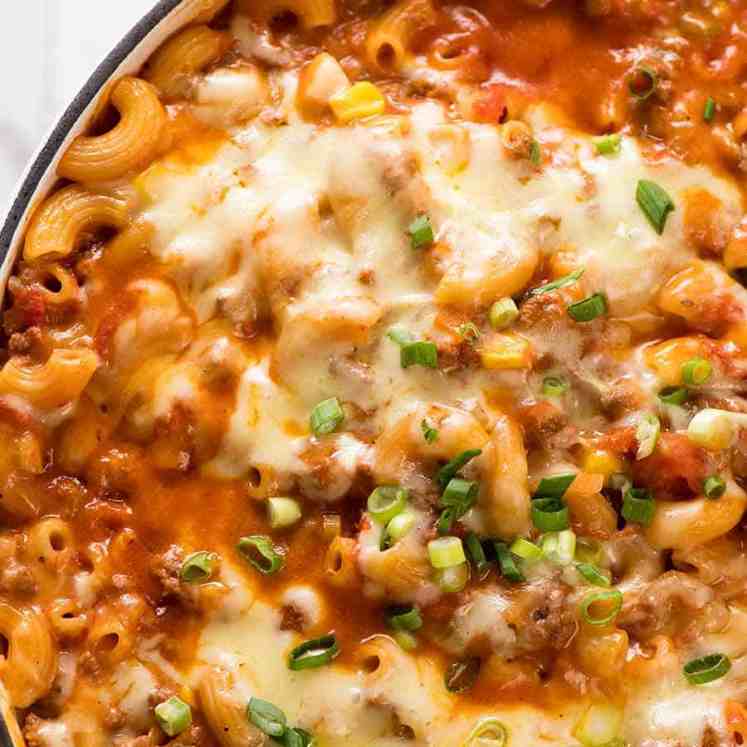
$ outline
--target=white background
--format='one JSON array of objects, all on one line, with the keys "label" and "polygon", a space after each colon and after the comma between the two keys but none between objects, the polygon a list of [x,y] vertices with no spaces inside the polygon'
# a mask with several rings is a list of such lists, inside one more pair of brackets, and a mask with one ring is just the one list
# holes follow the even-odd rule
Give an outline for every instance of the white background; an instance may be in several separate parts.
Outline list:
[{"label": "white background", "polygon": [[0,112],[0,225],[4,216],[4,208],[27,161],[39,145],[44,136],[96,66],[137,21],[157,0],[0,0]]}]

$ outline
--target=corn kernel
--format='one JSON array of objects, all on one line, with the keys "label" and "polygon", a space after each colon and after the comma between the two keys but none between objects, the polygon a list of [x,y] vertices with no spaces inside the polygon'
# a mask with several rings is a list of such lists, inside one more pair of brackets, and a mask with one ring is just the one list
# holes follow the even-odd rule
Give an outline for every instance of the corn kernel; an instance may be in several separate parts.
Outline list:
[{"label": "corn kernel", "polygon": [[602,474],[605,478],[614,473],[623,472],[623,466],[621,460],[615,455],[608,451],[600,449],[594,449],[587,454],[584,460],[583,468],[585,472],[595,474]]},{"label": "corn kernel", "polygon": [[370,82],[363,81],[355,84],[349,88],[337,94],[330,99],[330,105],[339,123],[347,123],[354,120],[382,114],[386,107],[386,101],[380,90]]},{"label": "corn kernel", "polygon": [[491,370],[528,368],[531,364],[531,347],[528,341],[520,337],[512,335],[496,335],[488,340],[484,347],[479,351],[483,367]]}]

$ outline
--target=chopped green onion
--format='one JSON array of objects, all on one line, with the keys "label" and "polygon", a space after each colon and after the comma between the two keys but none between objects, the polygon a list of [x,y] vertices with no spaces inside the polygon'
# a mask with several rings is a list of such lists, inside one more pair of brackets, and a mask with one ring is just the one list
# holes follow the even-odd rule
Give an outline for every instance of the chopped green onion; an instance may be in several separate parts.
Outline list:
[{"label": "chopped green onion", "polygon": [[575,555],[576,543],[576,535],[571,529],[566,529],[558,532],[551,532],[544,535],[541,540],[541,548],[544,555],[549,561],[559,565],[569,565],[573,560]]},{"label": "chopped green onion", "polygon": [[573,729],[573,736],[585,747],[624,747],[624,743],[619,738],[619,732],[622,725],[623,717],[623,711],[610,703],[600,702],[589,706],[584,715]]},{"label": "chopped green onion", "polygon": [[535,166],[539,166],[541,162],[541,148],[539,142],[533,139],[530,145],[529,156],[530,162]]},{"label": "chopped green onion", "polygon": [[583,300],[572,304],[567,307],[567,312],[574,321],[581,323],[589,322],[605,314],[607,310],[607,304],[605,295],[601,293],[596,293]]},{"label": "chopped green onion", "polygon": [[157,705],[154,710],[154,714],[161,730],[169,737],[175,737],[189,728],[192,723],[192,715],[190,706],[179,698],[174,696]]},{"label": "chopped green onion", "polygon": [[284,497],[273,497],[268,500],[269,519],[271,528],[276,529],[281,529],[289,527],[298,522],[302,515],[300,504],[295,499]]},{"label": "chopped green onion", "polygon": [[684,383],[689,386],[699,386],[704,384],[711,378],[713,371],[712,364],[707,359],[701,358],[693,358],[684,363],[682,367],[682,378]]},{"label": "chopped green onion", "polygon": [[403,630],[413,632],[421,628],[423,624],[422,618],[417,607],[394,607],[389,610],[386,617],[388,625],[395,630]]},{"label": "chopped green onion", "polygon": [[481,542],[478,537],[474,532],[470,532],[465,539],[466,552],[469,558],[475,567],[477,574],[481,577],[489,569],[490,565]]},{"label": "chopped green onion", "polygon": [[442,488],[446,488],[449,483],[466,464],[472,459],[478,456],[482,453],[482,449],[470,449],[462,452],[444,466],[440,468],[436,476],[437,481]]},{"label": "chopped green onion", "polygon": [[608,587],[612,584],[610,580],[595,564],[584,562],[578,562],[575,566],[580,575],[591,584],[602,587]]},{"label": "chopped green onion", "polygon": [[542,478],[532,498],[552,498],[561,499],[567,490],[577,477],[576,473],[566,473],[544,478]]},{"label": "chopped green onion", "polygon": [[543,557],[543,550],[532,542],[524,538],[520,537],[514,541],[510,547],[511,553],[524,560],[531,561],[538,560]]},{"label": "chopped green onion", "polygon": [[434,580],[441,590],[446,593],[456,593],[462,591],[465,587],[469,580],[471,575],[469,562],[460,563],[462,564],[434,570]]},{"label": "chopped green onion", "polygon": [[620,133],[615,133],[594,138],[593,142],[599,155],[613,155],[619,152],[620,149],[621,137]]},{"label": "chopped green onion", "polygon": [[728,656],[717,653],[705,656],[688,662],[683,668],[683,673],[690,684],[695,685],[699,685],[706,684],[721,678],[728,673],[731,668],[731,662]]},{"label": "chopped green onion", "polygon": [[455,477],[449,481],[440,499],[441,506],[457,508],[458,518],[468,511],[474,504],[476,500],[479,488],[478,483],[474,481],[469,481]]},{"label": "chopped green onion", "polygon": [[461,747],[506,747],[508,740],[508,732],[506,727],[496,718],[489,717],[481,719],[474,728],[466,740]]},{"label": "chopped green onion", "polygon": [[448,507],[442,511],[436,524],[436,528],[439,535],[442,536],[447,535],[451,530],[454,522],[457,518],[457,510],[453,507]]},{"label": "chopped green onion", "polygon": [[414,342],[416,340],[409,331],[400,326],[397,326],[390,328],[386,335],[387,337],[398,345],[401,346]]},{"label": "chopped green onion", "polygon": [[329,663],[339,655],[340,651],[336,638],[332,633],[319,638],[306,641],[291,651],[288,658],[288,668],[295,671],[317,668]]},{"label": "chopped green onion", "polygon": [[467,561],[461,539],[457,537],[451,536],[431,540],[428,544],[428,552],[430,561],[432,566],[437,569],[446,568],[458,565]]},{"label": "chopped green onion", "polygon": [[638,447],[635,459],[640,460],[649,457],[655,450],[658,440],[661,428],[659,418],[652,414],[648,413],[643,415],[636,429],[636,439],[638,443]]},{"label": "chopped green onion", "polygon": [[446,688],[449,692],[456,693],[461,693],[471,688],[476,681],[480,671],[481,661],[477,656],[452,663],[447,669],[444,678]]},{"label": "chopped green onion", "polygon": [[719,475],[713,475],[705,478],[703,485],[703,491],[705,496],[710,499],[717,499],[723,496],[726,490],[726,483]]},{"label": "chopped green onion", "polygon": [[519,311],[517,306],[513,299],[509,297],[505,297],[495,302],[491,307],[489,314],[489,322],[492,328],[496,330],[503,330],[512,324],[519,316]]},{"label": "chopped green onion", "polygon": [[262,535],[254,535],[240,538],[237,548],[239,552],[256,570],[265,575],[271,575],[278,571],[283,567],[284,561],[283,556],[276,551],[269,537]]},{"label": "chopped green onion", "polygon": [[406,510],[393,517],[386,527],[385,534],[391,543],[394,544],[407,534],[413,527],[417,521],[417,517],[412,511]]},{"label": "chopped green onion", "polygon": [[436,346],[433,342],[427,341],[419,341],[408,343],[402,346],[400,356],[401,367],[406,369],[414,365],[417,365],[428,368],[438,368],[438,351]]},{"label": "chopped green onion", "polygon": [[668,193],[656,183],[648,180],[639,180],[636,191],[636,199],[639,206],[656,232],[661,236],[665,226],[668,214],[675,209],[675,205]]},{"label": "chopped green onion", "polygon": [[536,498],[531,501],[531,515],[534,526],[542,532],[561,531],[569,527],[569,514],[567,506],[558,498]]},{"label": "chopped green onion", "polygon": [[439,435],[439,431],[429,425],[426,419],[423,419],[421,423],[421,429],[425,440],[429,445],[437,441]]},{"label": "chopped green onion", "polygon": [[716,105],[714,100],[712,97],[708,97],[704,106],[703,117],[704,121],[710,123],[714,118]]},{"label": "chopped green onion", "polygon": [[[607,624],[616,618],[619,613],[622,606],[623,596],[619,590],[615,589],[607,591],[595,592],[586,596],[581,605],[581,613],[584,620],[589,624],[595,626],[602,626]],[[594,614],[591,608],[596,605],[604,605],[605,608],[601,614]]]},{"label": "chopped green onion", "polygon": [[272,737],[282,737],[286,731],[287,719],[283,711],[273,704],[269,702],[255,697],[251,697],[248,704],[246,713],[248,720],[265,734]]},{"label": "chopped green onion", "polygon": [[180,572],[180,577],[182,581],[191,584],[198,584],[207,581],[212,575],[214,568],[214,564],[218,556],[214,553],[206,551],[199,551],[189,555],[183,562]]},{"label": "chopped green onion", "polygon": [[506,543],[497,541],[493,543],[502,576],[512,583],[522,582],[525,578],[517,566],[515,561]]},{"label": "chopped green onion", "polygon": [[626,521],[640,524],[644,526],[649,526],[653,519],[655,511],[655,501],[650,493],[647,489],[635,488],[629,488],[624,495],[621,513]]},{"label": "chopped green onion", "polygon": [[472,322],[468,322],[458,326],[457,331],[458,335],[468,342],[473,343],[479,339],[481,335],[480,331],[476,325]]},{"label": "chopped green onion", "polygon": [[287,728],[282,738],[282,744],[286,747],[310,747],[314,742],[313,736],[308,732],[302,729],[297,727],[293,728]]},{"label": "chopped green onion", "polygon": [[345,418],[344,413],[337,398],[331,398],[317,404],[312,411],[310,418],[310,426],[313,433],[317,436],[325,435],[334,432],[341,425]]},{"label": "chopped green onion", "polygon": [[543,294],[566,287],[573,284],[581,278],[585,271],[585,268],[579,268],[573,272],[556,280],[536,288],[530,291],[530,295],[535,296]]},{"label": "chopped green onion", "polygon": [[659,399],[665,404],[679,406],[683,404],[689,397],[689,392],[686,387],[669,386],[661,390],[658,395]]},{"label": "chopped green onion", "polygon": [[643,101],[649,98],[656,90],[658,83],[658,76],[656,72],[649,67],[643,65],[638,67],[627,83],[631,94],[639,101]]},{"label": "chopped green onion", "polygon": [[398,514],[406,507],[408,499],[408,491],[398,486],[379,486],[370,495],[367,502],[367,509],[369,513],[379,524],[386,525]]},{"label": "chopped green onion", "polygon": [[578,537],[576,545],[576,559],[580,562],[594,564],[598,564],[602,558],[602,549],[598,542],[584,537]]},{"label": "chopped green onion", "polygon": [[543,379],[542,388],[542,393],[547,396],[552,397],[560,397],[568,390],[569,386],[567,382],[562,377],[554,376],[548,376]]},{"label": "chopped green onion", "polygon": [[416,250],[431,245],[434,240],[434,232],[428,215],[420,215],[413,220],[407,229],[410,236],[411,244],[412,249]]},{"label": "chopped green onion", "polygon": [[402,630],[397,630],[393,632],[393,637],[397,644],[405,651],[411,651],[417,648],[417,638],[410,632]]}]

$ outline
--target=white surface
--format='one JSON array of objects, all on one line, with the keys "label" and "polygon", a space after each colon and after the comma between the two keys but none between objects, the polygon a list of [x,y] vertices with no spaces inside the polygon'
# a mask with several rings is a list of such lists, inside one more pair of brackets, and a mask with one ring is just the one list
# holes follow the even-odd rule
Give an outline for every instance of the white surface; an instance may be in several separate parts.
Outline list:
[{"label": "white surface", "polygon": [[138,19],[155,4],[154,0],[24,0],[20,3],[4,1],[0,17],[0,94],[3,105],[0,109],[0,211],[4,207],[27,161],[49,129],[97,65]]}]

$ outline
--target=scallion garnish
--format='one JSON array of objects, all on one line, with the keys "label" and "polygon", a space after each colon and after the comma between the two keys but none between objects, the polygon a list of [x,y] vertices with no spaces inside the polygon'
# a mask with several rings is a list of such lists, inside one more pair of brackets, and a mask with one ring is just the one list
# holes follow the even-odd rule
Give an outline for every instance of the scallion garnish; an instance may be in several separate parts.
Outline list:
[{"label": "scallion garnish", "polygon": [[508,730],[497,718],[489,717],[480,720],[461,747],[505,747],[508,742]]},{"label": "scallion garnish", "polygon": [[658,85],[658,75],[653,69],[647,66],[641,65],[634,72],[628,82],[628,86],[631,93],[638,101],[643,101],[649,98],[655,91]]},{"label": "scallion garnish", "polygon": [[568,509],[561,499],[557,498],[536,498],[531,501],[531,515],[534,526],[542,532],[548,532],[561,531],[569,527],[569,514]]},{"label": "scallion garnish", "polygon": [[429,445],[437,441],[439,435],[439,431],[429,425],[426,419],[421,420],[421,429],[425,440]]},{"label": "scallion garnish", "polygon": [[503,330],[519,317],[519,309],[513,299],[509,297],[505,297],[495,302],[491,307],[489,314],[489,321],[492,328],[496,330]]},{"label": "scallion garnish", "polygon": [[384,545],[383,550],[394,544],[407,534],[413,527],[417,520],[417,516],[411,511],[406,509],[392,518],[388,524],[383,534],[382,541]]},{"label": "scallion garnish", "polygon": [[340,651],[335,635],[329,634],[319,638],[306,641],[291,651],[288,658],[288,668],[295,671],[317,668],[328,664],[338,656]]},{"label": "scallion garnish", "polygon": [[271,575],[278,571],[283,567],[284,559],[282,555],[276,551],[270,538],[263,535],[254,535],[240,538],[237,548],[242,557],[248,561],[256,570],[265,575]]},{"label": "scallion garnish", "polygon": [[174,696],[157,705],[154,710],[154,714],[158,724],[162,731],[169,737],[175,737],[188,729],[192,723],[192,715],[190,706],[179,698]]},{"label": "scallion garnish", "polygon": [[490,564],[487,558],[481,542],[478,537],[474,532],[470,532],[466,537],[464,542],[468,557],[474,566],[478,576],[482,577],[489,568]]},{"label": "scallion garnish", "polygon": [[703,485],[703,492],[706,497],[710,499],[717,499],[723,496],[726,490],[726,483],[719,475],[711,475],[704,480]]},{"label": "scallion garnish", "polygon": [[433,342],[427,341],[419,341],[406,344],[401,346],[401,368],[408,368],[417,365],[428,368],[438,368],[438,351],[436,346]]},{"label": "scallion garnish", "polygon": [[699,386],[704,384],[711,378],[713,371],[713,367],[709,360],[702,358],[696,357],[685,362],[682,366],[682,379],[685,384],[689,386]]},{"label": "scallion garnish", "polygon": [[581,301],[572,304],[567,307],[567,313],[575,321],[581,323],[589,322],[603,315],[607,312],[607,302],[604,293],[595,293]]},{"label": "scallion garnish", "polygon": [[537,140],[533,139],[530,145],[529,155],[529,159],[531,163],[535,166],[539,166],[541,163],[541,157],[542,157],[540,144]]},{"label": "scallion garnish", "polygon": [[457,334],[470,344],[475,343],[480,338],[481,334],[477,326],[472,322],[467,322],[459,325],[457,328]]},{"label": "scallion garnish", "polygon": [[621,137],[620,133],[615,133],[594,138],[593,142],[595,146],[597,153],[601,155],[613,155],[619,152],[620,149]]},{"label": "scallion garnish", "polygon": [[197,584],[205,582],[211,577],[214,569],[214,565],[218,557],[215,553],[204,551],[199,551],[189,555],[183,562],[180,572],[180,579],[186,583],[193,584]]},{"label": "scallion garnish", "polygon": [[284,497],[272,497],[267,501],[269,522],[272,529],[284,529],[293,525],[299,521],[302,515],[301,506],[295,499]]},{"label": "scallion garnish", "polygon": [[408,231],[411,242],[411,247],[416,250],[431,245],[434,240],[434,235],[429,216],[425,215],[420,215],[413,220],[409,226]]},{"label": "scallion garnish", "polygon": [[437,481],[442,488],[445,488],[449,483],[468,462],[482,453],[482,449],[470,449],[462,452],[452,459],[447,464],[440,468],[436,476]]},{"label": "scallion garnish", "polygon": [[641,417],[636,430],[636,438],[638,445],[636,456],[636,460],[640,460],[649,457],[654,451],[656,447],[660,433],[661,427],[659,417],[650,413],[646,413]]},{"label": "scallion garnish", "polygon": [[287,728],[282,738],[282,744],[286,747],[311,747],[312,743],[314,743],[314,738],[310,733],[303,729],[296,727],[294,728]]},{"label": "scallion garnish", "polygon": [[446,688],[449,692],[456,693],[464,692],[472,687],[477,679],[481,666],[480,658],[474,657],[454,662],[447,668],[444,679]]},{"label": "scallion garnish", "polygon": [[568,390],[569,386],[567,382],[562,377],[556,376],[548,376],[543,379],[542,388],[542,392],[545,396],[552,397],[560,397]]},{"label": "scallion garnish", "polygon": [[695,685],[699,685],[706,684],[721,678],[728,673],[731,668],[731,662],[728,656],[717,653],[705,656],[688,662],[683,668],[684,675],[690,684]]},{"label": "scallion garnish", "polygon": [[704,121],[710,123],[714,119],[716,106],[715,101],[712,97],[709,96],[705,103],[703,113],[703,117]]},{"label": "scallion garnish", "polygon": [[501,574],[505,578],[512,583],[518,583],[524,581],[524,577],[519,569],[507,544],[503,542],[497,541],[493,543]]},{"label": "scallion garnish", "polygon": [[534,296],[543,294],[569,286],[578,281],[585,272],[585,268],[579,268],[573,272],[556,280],[536,288],[530,291],[530,295]]},{"label": "scallion garnish", "polygon": [[318,403],[312,411],[310,418],[310,426],[313,433],[317,436],[329,434],[335,431],[344,420],[345,416],[340,404],[337,398],[331,398]]},{"label": "scallion garnish", "polygon": [[561,499],[567,490],[577,477],[576,473],[566,473],[564,474],[554,475],[550,477],[542,478],[533,496],[535,498],[554,498]]},{"label": "scallion garnish", "polygon": [[[589,624],[595,626],[602,626],[607,624],[616,618],[619,613],[622,606],[623,596],[619,590],[615,589],[593,593],[586,596],[581,604],[581,613],[584,620]],[[602,610],[595,613],[593,607],[602,606]]]},{"label": "scallion garnish", "polygon": [[459,519],[475,505],[479,489],[478,482],[464,480],[460,478],[452,478],[449,482],[440,498],[440,504],[444,509],[437,524],[438,533],[443,535],[449,532],[454,521]]},{"label": "scallion garnish", "polygon": [[398,486],[380,486],[373,490],[368,499],[367,504],[367,509],[369,513],[379,524],[386,525],[407,506],[408,494],[407,490]]},{"label": "scallion garnish", "polygon": [[269,702],[255,697],[251,697],[247,706],[246,713],[248,720],[264,733],[269,736],[279,738],[283,736],[286,730],[287,722],[287,718],[283,711],[273,704]]},{"label": "scallion garnish", "polygon": [[417,607],[395,607],[388,610],[386,618],[388,624],[392,629],[413,632],[421,628],[423,624],[422,618]]},{"label": "scallion garnish", "polygon": [[602,587],[609,587],[611,584],[609,577],[604,574],[597,566],[592,563],[586,562],[577,562],[575,566],[580,575],[591,584]]},{"label": "scallion garnish", "polygon": [[436,539],[429,542],[427,547],[430,561],[433,568],[440,569],[456,566],[466,562],[466,558],[461,539],[457,537],[450,536]]},{"label": "scallion garnish", "polygon": [[541,559],[543,556],[543,550],[538,546],[525,538],[519,537],[514,541],[510,547],[511,553],[524,560],[533,561]]},{"label": "scallion garnish", "polygon": [[398,345],[402,346],[415,341],[415,339],[409,331],[400,326],[396,326],[389,329],[386,334],[387,337]]},{"label": "scallion garnish", "polygon": [[683,404],[688,399],[689,395],[687,388],[674,386],[669,386],[661,390],[658,395],[659,399],[665,404],[679,406]]},{"label": "scallion garnish", "polygon": [[648,180],[639,180],[636,191],[636,199],[638,204],[657,234],[662,235],[667,220],[668,214],[675,209],[675,205],[668,193],[656,183]]},{"label": "scallion garnish", "polygon": [[624,494],[621,512],[626,521],[640,524],[644,526],[649,526],[654,517],[655,509],[655,502],[649,490],[641,488],[629,488]]},{"label": "scallion garnish", "polygon": [[470,565],[466,561],[457,565],[434,570],[433,579],[440,589],[446,593],[456,593],[462,591],[466,586],[471,576]]}]

